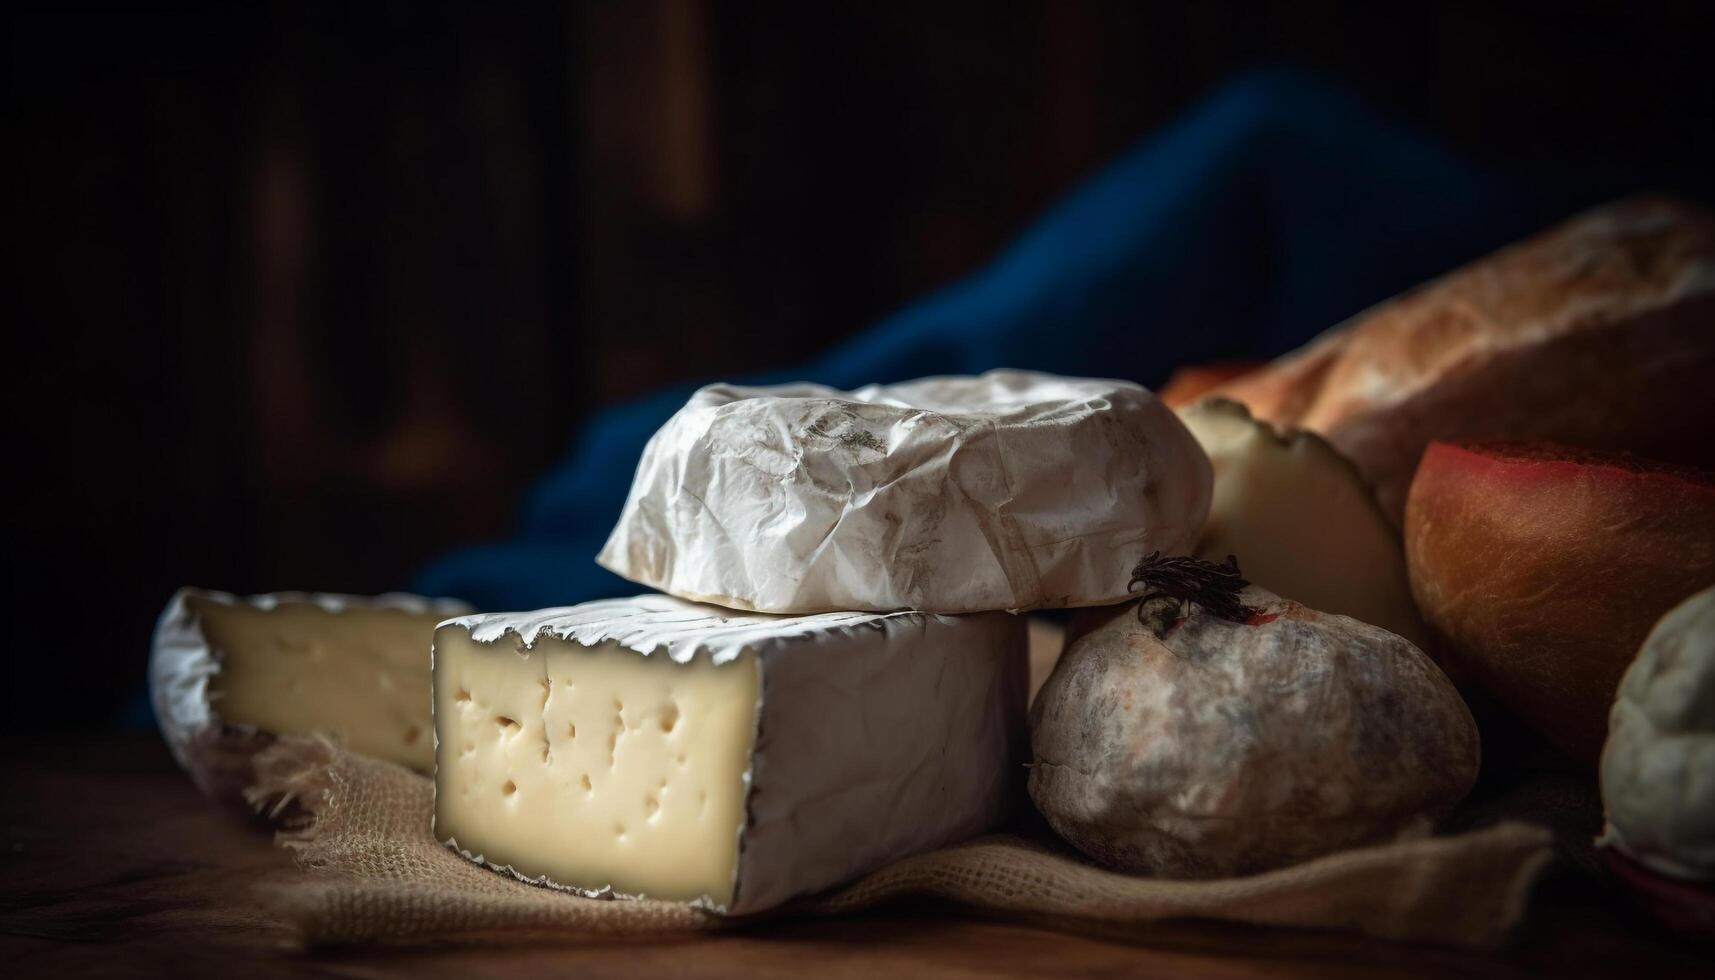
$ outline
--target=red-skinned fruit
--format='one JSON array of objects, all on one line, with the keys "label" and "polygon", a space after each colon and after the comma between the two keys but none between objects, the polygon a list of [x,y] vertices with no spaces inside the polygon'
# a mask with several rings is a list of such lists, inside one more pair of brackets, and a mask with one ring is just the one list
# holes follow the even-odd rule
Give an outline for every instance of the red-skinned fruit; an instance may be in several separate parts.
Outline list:
[{"label": "red-skinned fruit", "polygon": [[1617,683],[1654,623],[1678,602],[1715,580],[1715,473],[1551,444],[1456,443],[1430,443],[1412,483],[1405,511],[1405,545],[1413,596],[1438,640],[1437,654],[1454,680],[1482,688],[1572,757],[1593,767],[1599,756]]}]

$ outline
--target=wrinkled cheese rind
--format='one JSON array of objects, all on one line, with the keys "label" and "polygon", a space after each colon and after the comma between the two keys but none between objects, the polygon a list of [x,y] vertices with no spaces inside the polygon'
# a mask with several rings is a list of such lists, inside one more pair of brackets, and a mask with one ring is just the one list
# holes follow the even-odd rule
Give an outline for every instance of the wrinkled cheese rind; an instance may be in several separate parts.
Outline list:
[{"label": "wrinkled cheese rind", "polygon": [[626,578],[686,599],[773,613],[915,609],[945,613],[1098,605],[1124,601],[1130,569],[1148,552],[1184,553],[1194,544],[1207,511],[1211,478],[1207,459],[1178,419],[1146,390],[1129,382],[1064,378],[1021,371],[996,371],[977,377],[932,378],[847,392],[810,384],[749,388],[722,384],[703,388],[652,437],[642,456],[626,506],[597,561]]},{"label": "wrinkled cheese rind", "polygon": [[[893,860],[973,836],[993,826],[1003,813],[1019,757],[1026,680],[1025,623],[1000,612],[958,617],[915,613],[770,617],[690,604],[659,595],[531,613],[472,616],[442,625],[436,641],[436,837],[465,856],[532,882],[593,896],[660,897],[727,913],[754,912],[849,880]],[[735,743],[733,719],[750,720]]]},{"label": "wrinkled cheese rind", "polygon": [[466,615],[444,624],[466,629],[478,643],[494,643],[511,634],[528,646],[544,635],[591,647],[611,640],[626,649],[647,654],[659,650],[675,662],[686,663],[704,654],[718,663],[729,662],[753,645],[795,638],[809,639],[833,634],[850,635],[897,631],[901,623],[921,621],[922,614],[902,611],[892,613],[840,612],[788,617],[736,611],[676,599],[670,596],[645,594],[626,599],[597,600],[573,606],[518,613],[493,613]]},{"label": "wrinkled cheese rind", "polygon": [[1691,596],[1663,616],[1642,645],[1639,655],[1623,677],[1610,716],[1610,732],[1601,758],[1601,785],[1607,820],[1600,844],[1615,847],[1658,873],[1691,881],[1715,881],[1715,586]]},{"label": "wrinkled cheese rind", "polygon": [[160,730],[175,758],[206,794],[236,798],[249,783],[251,755],[276,735],[323,732],[337,735],[352,749],[427,772],[432,766],[427,676],[429,638],[438,620],[470,611],[462,602],[395,593],[374,597],[289,592],[240,598],[224,592],[185,588],[174,595],[156,624],[148,670],[151,698]]},{"label": "wrinkled cheese rind", "polygon": [[1247,624],[1218,619],[1196,605],[1160,639],[1137,619],[1135,606],[1089,614],[1108,616],[1072,641],[1032,706],[1030,795],[1053,829],[1081,851],[1110,867],[1168,877],[1211,878],[1259,872],[1391,837],[1426,816],[1440,816],[1466,795],[1475,781],[1479,760],[1478,733],[1471,715],[1450,682],[1424,654],[1395,634],[1350,618],[1318,612],[1251,586],[1241,598],[1263,614]]},{"label": "wrinkled cheese rind", "polygon": [[1210,514],[1194,553],[1199,557],[1218,562],[1235,555],[1245,578],[1270,591],[1318,610],[1346,615],[1389,630],[1425,649],[1429,635],[1412,599],[1400,535],[1387,520],[1355,465],[1319,436],[1302,430],[1283,432],[1252,418],[1243,405],[1216,397],[1179,410],[1180,417],[1208,455],[1215,474]]}]

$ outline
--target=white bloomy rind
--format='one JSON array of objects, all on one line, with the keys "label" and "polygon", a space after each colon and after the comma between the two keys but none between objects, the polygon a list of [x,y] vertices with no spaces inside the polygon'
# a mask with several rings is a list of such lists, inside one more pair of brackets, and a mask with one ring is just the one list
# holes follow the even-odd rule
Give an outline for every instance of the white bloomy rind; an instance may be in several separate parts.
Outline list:
[{"label": "white bloomy rind", "polygon": [[1715,586],[1691,596],[1664,615],[1646,639],[1639,654],[1622,679],[1611,713],[1609,736],[1602,755],[1600,776],[1607,821],[1600,845],[1613,846],[1660,874],[1687,881],[1715,881]]},{"label": "white bloomy rind", "polygon": [[604,568],[682,598],[772,613],[914,609],[945,613],[1101,605],[1124,601],[1130,569],[1149,551],[1182,554],[1195,545],[1209,507],[1212,473],[1205,454],[1171,410],[1138,384],[1005,370],[974,377],[938,377],[847,392],[805,383],[766,387],[711,385],[700,390],[649,440],[618,523],[597,559]]},{"label": "white bloomy rind", "polygon": [[[977,835],[1001,819],[1020,769],[1027,672],[1025,621],[1003,613],[951,616],[916,613],[834,613],[797,617],[738,613],[654,594],[529,613],[474,615],[444,623],[439,634],[459,628],[494,656],[515,660],[549,637],[585,648],[593,658],[624,650],[643,658],[662,656],[677,664],[740,671],[755,661],[754,726],[743,771],[732,901],[704,893],[689,903],[718,913],[749,913],[846,882],[889,862]],[[436,837],[465,857],[528,882],[592,897],[644,898],[622,882],[576,885],[518,869],[517,841],[482,841],[438,825]],[[447,746],[443,651],[436,636],[437,739]],[[436,778],[436,797],[456,791],[444,754]],[[483,856],[498,849],[514,848],[508,862]],[[523,731],[537,732],[537,718],[522,717]]]},{"label": "white bloomy rind", "polygon": [[221,670],[221,652],[212,646],[190,602],[194,599],[208,603],[271,610],[283,603],[308,603],[333,614],[350,609],[394,609],[413,614],[434,613],[446,617],[469,613],[469,605],[452,599],[432,599],[404,593],[390,593],[372,597],[324,593],[283,592],[243,597],[224,592],[186,587],[175,592],[159,618],[154,631],[148,669],[151,702],[160,730],[173,756],[203,792],[211,796],[238,799],[250,780],[249,758],[272,736],[249,726],[221,719],[210,685]]}]

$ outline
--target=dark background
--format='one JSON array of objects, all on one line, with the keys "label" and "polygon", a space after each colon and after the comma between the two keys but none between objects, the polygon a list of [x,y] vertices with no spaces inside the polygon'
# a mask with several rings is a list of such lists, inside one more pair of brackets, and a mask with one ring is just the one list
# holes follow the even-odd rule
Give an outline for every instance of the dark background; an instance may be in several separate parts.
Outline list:
[{"label": "dark background", "polygon": [[1516,173],[1584,170],[1697,196],[1715,170],[1715,19],[1706,5],[1098,3],[764,4],[653,1],[552,7],[505,5],[480,10],[415,4],[60,8],[7,13],[12,303],[12,487],[6,727],[14,730],[111,724],[141,679],[151,621],[175,586],[374,592],[396,587],[430,555],[504,531],[519,495],[594,408],[663,383],[784,367],[979,264],[1074,181],[1238,70],[1281,61],[1321,70],[1472,157]]}]

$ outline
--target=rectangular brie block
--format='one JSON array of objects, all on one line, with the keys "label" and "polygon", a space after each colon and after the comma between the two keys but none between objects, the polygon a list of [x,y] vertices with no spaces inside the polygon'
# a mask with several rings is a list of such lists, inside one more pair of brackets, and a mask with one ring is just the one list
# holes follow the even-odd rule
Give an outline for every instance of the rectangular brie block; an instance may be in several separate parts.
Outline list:
[{"label": "rectangular brie block", "polygon": [[891,861],[981,833],[1002,817],[1019,766],[1026,689],[1026,625],[1007,614],[833,613],[794,617],[741,613],[648,594],[532,613],[475,615],[444,623],[435,636],[436,836],[467,857],[532,882],[595,896],[646,897],[690,902],[723,913],[754,912],[852,879]]},{"label": "rectangular brie block", "polygon": [[429,675],[430,648],[436,624],[470,609],[462,603],[397,594],[374,597],[287,593],[240,598],[220,592],[184,588],[173,597],[157,624],[150,663],[151,694],[160,727],[177,759],[207,793],[233,796],[248,784],[250,755],[274,735],[329,733],[353,750],[428,773],[434,765]]}]

